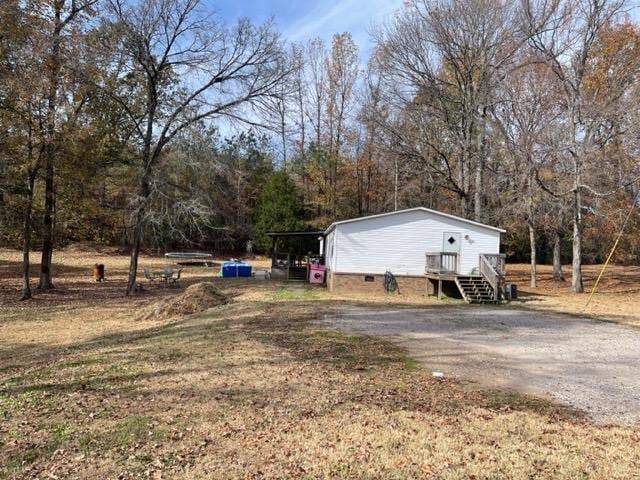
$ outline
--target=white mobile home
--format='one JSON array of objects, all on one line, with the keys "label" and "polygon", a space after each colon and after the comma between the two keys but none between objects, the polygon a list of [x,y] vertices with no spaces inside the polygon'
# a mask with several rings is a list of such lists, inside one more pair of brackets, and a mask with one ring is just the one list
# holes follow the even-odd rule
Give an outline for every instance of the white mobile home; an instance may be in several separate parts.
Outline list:
[{"label": "white mobile home", "polygon": [[420,207],[404,210],[335,222],[325,231],[324,249],[328,288],[332,290],[339,288],[378,290],[385,272],[390,271],[398,280],[401,290],[416,290],[422,293],[437,282],[441,291],[443,281],[456,283],[464,297],[468,299],[462,287],[469,282],[481,284],[483,273],[489,273],[483,262],[488,262],[498,275],[504,268],[504,257],[499,255],[501,234],[504,230],[426,208]]}]

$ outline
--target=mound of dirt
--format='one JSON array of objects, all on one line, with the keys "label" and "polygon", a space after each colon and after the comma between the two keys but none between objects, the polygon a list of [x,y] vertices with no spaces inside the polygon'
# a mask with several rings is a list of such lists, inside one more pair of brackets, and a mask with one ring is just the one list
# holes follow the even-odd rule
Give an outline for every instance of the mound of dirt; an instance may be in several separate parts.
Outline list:
[{"label": "mound of dirt", "polygon": [[183,292],[176,296],[160,300],[142,309],[138,316],[139,320],[168,319],[196,313],[227,303],[229,299],[226,295],[222,294],[212,283],[206,282],[202,282],[190,286]]}]

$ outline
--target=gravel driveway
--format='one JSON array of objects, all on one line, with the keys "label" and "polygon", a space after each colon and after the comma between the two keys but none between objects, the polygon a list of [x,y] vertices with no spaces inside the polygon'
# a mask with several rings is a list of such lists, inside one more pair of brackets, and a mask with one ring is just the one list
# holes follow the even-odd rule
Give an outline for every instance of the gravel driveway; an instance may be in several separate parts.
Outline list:
[{"label": "gravel driveway", "polygon": [[586,412],[596,421],[606,423],[635,423],[640,421],[640,329],[564,315],[520,310],[504,307],[472,306],[442,306],[413,309],[393,309],[382,306],[366,307],[343,307],[323,318],[322,324],[345,331],[386,336],[407,349],[411,355],[431,369],[488,386],[513,388],[524,392],[545,395]]}]

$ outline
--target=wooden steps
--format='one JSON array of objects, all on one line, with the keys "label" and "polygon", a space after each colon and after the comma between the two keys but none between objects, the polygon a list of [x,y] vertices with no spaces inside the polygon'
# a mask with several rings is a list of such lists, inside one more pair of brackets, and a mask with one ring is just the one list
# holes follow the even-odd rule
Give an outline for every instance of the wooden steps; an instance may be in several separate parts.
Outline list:
[{"label": "wooden steps", "polygon": [[[442,293],[442,282],[454,282],[466,302],[471,303],[499,303],[501,289],[504,284],[505,274],[505,254],[480,254],[478,268],[473,270],[476,274],[459,275],[460,261],[458,253],[448,252],[426,252],[425,274],[430,283],[428,294],[433,294],[434,288],[438,293],[438,298]],[[434,282],[439,283],[436,289]]]},{"label": "wooden steps", "polygon": [[455,281],[464,299],[469,303],[499,303],[495,299],[493,287],[490,284],[483,276],[464,275],[457,275]]}]

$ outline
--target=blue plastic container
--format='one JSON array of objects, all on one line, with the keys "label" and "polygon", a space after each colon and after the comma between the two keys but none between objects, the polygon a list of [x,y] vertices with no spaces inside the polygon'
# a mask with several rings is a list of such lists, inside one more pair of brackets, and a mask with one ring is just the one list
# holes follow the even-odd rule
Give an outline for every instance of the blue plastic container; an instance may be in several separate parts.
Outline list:
[{"label": "blue plastic container", "polygon": [[252,273],[252,266],[246,263],[242,262],[224,262],[221,267],[222,275],[223,278],[246,277],[251,277]]}]

